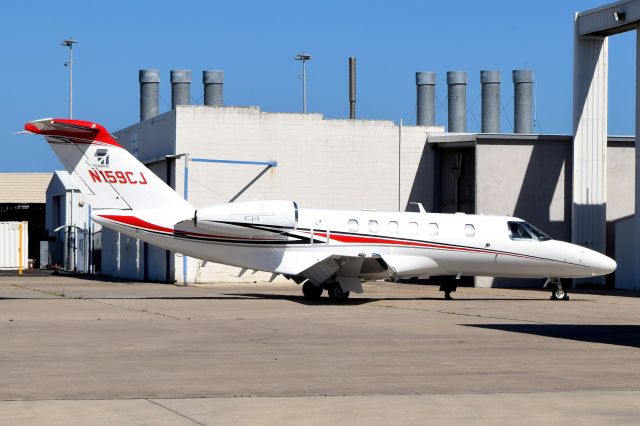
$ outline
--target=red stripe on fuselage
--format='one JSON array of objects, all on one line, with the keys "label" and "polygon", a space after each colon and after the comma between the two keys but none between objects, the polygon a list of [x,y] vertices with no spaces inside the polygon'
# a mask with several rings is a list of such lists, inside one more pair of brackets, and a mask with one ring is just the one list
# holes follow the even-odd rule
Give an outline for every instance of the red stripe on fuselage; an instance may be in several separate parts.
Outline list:
[{"label": "red stripe on fuselage", "polygon": [[[137,228],[145,230],[165,232],[166,233],[171,233],[175,232],[182,233],[189,236],[226,239],[239,240],[255,240],[268,241],[273,239],[271,238],[255,238],[237,237],[220,235],[216,235],[183,231],[173,229],[160,226],[143,220],[134,216],[104,215],[99,215],[100,217]],[[273,241],[279,241],[278,239]]]},{"label": "red stripe on fuselage", "polygon": [[[532,258],[536,258],[531,256],[515,253],[510,253],[500,252],[478,248],[457,246],[438,244],[426,242],[414,241],[398,240],[380,237],[373,237],[365,235],[359,235],[339,234],[319,232],[313,232],[313,235],[348,244],[366,244],[389,245],[428,248],[440,250],[462,251],[496,255],[505,255],[517,257]],[[304,232],[310,234],[310,232]]]}]

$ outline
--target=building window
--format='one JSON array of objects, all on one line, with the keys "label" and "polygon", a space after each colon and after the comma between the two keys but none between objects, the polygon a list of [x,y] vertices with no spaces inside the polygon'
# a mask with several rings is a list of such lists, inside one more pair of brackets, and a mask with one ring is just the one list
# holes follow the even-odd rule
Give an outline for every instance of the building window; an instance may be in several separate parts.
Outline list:
[{"label": "building window", "polygon": [[465,234],[468,237],[473,237],[475,234],[475,229],[474,225],[470,224],[466,224],[464,228]]},{"label": "building window", "polygon": [[348,227],[350,232],[358,232],[359,228],[359,226],[358,221],[354,219],[350,219],[348,222]]},{"label": "building window", "polygon": [[428,226],[428,232],[430,236],[437,236],[439,233],[439,227],[437,223],[429,223]]},{"label": "building window", "polygon": [[393,234],[397,234],[399,229],[399,227],[398,222],[394,221],[390,221],[388,224],[388,229],[389,233]]},{"label": "building window", "polygon": [[369,220],[368,224],[369,232],[374,233],[378,233],[379,229],[379,225],[377,221],[375,220]]},{"label": "building window", "polygon": [[409,222],[408,229],[409,227],[409,233],[412,234],[417,234],[419,230],[419,227],[417,222]]}]

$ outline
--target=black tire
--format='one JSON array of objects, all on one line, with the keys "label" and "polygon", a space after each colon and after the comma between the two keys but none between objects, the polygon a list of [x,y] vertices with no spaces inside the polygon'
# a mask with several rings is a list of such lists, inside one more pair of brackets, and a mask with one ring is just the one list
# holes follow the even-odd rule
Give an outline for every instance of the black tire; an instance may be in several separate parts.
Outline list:
[{"label": "black tire", "polygon": [[303,284],[302,289],[303,295],[310,300],[318,300],[321,296],[324,289],[320,286],[315,286],[311,281],[307,281]]},{"label": "black tire", "polygon": [[566,291],[562,288],[557,288],[552,291],[551,301],[552,300],[569,300],[569,297]]},{"label": "black tire", "polygon": [[329,286],[327,290],[328,290],[328,294],[330,299],[333,301],[338,302],[344,302],[348,299],[350,292],[348,291],[343,291],[339,284],[334,284],[330,286]]}]

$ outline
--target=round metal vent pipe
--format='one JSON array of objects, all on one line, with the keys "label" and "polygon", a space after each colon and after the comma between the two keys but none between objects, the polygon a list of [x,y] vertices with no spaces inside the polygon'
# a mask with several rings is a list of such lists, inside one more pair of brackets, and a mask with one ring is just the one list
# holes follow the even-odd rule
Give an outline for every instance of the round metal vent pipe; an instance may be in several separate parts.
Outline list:
[{"label": "round metal vent pipe", "polygon": [[435,96],[436,74],[435,72],[416,72],[416,80],[417,100],[416,111],[417,115],[416,120],[416,124],[420,126],[435,126]]},{"label": "round metal vent pipe", "polygon": [[514,132],[530,134],[534,133],[533,122],[533,70],[513,70],[514,96]]},{"label": "round metal vent pipe", "polygon": [[156,116],[159,114],[159,93],[160,71],[156,69],[141,69],[139,72],[140,98],[140,122]]},{"label": "round metal vent pipe", "polygon": [[500,71],[484,70],[480,72],[481,86],[481,133],[500,133],[500,81],[501,75]]},{"label": "round metal vent pipe", "polygon": [[223,88],[224,72],[219,70],[205,70],[203,73],[204,97],[204,105],[209,106],[223,106]]},{"label": "round metal vent pipe", "polygon": [[175,109],[179,105],[190,105],[190,94],[191,74],[191,70],[171,70],[170,75],[172,94],[172,109]]},{"label": "round metal vent pipe", "polygon": [[467,73],[462,71],[447,71],[448,97],[448,132],[466,132],[466,105]]}]

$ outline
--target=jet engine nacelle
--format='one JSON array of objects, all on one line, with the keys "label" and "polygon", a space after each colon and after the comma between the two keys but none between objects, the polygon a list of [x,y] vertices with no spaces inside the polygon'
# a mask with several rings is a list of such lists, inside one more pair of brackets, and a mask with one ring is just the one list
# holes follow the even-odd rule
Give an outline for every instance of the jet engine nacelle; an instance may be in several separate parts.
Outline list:
[{"label": "jet engine nacelle", "polygon": [[298,221],[298,211],[296,202],[280,200],[270,200],[266,201],[248,201],[205,207],[196,210],[192,224],[197,228],[227,235],[257,236],[265,233],[265,229],[260,228],[264,226],[276,232],[280,229],[295,229]]}]

